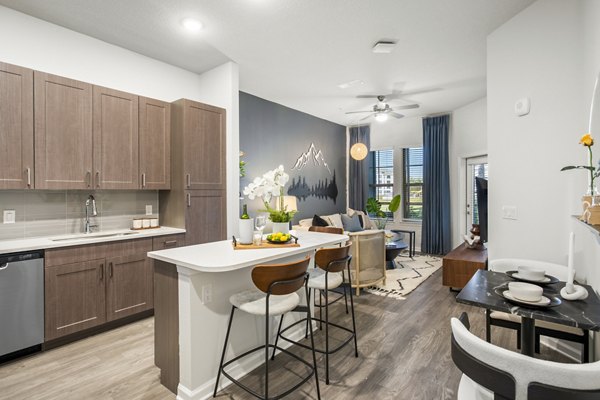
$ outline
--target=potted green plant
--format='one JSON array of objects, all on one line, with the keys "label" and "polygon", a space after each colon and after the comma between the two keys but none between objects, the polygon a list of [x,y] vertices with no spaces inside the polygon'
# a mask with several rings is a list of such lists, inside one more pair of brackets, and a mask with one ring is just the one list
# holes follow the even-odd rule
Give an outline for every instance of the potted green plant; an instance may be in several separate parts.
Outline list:
[{"label": "potted green plant", "polygon": [[[371,215],[375,217],[375,224],[378,229],[385,229],[386,225],[388,221],[388,217],[387,213],[382,210],[382,205],[380,201],[375,198],[367,198],[366,211]],[[401,199],[401,195],[399,194],[394,196],[390,202],[388,208],[391,213],[395,213],[399,208]]]}]

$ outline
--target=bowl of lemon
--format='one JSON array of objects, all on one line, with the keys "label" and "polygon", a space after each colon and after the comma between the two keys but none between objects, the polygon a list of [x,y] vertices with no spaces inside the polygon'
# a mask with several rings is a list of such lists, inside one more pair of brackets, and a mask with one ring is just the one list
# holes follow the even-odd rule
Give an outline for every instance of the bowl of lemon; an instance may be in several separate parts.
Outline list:
[{"label": "bowl of lemon", "polygon": [[287,233],[277,232],[278,233],[274,233],[267,235],[266,239],[269,243],[276,244],[284,244],[289,242],[292,238],[291,234]]}]

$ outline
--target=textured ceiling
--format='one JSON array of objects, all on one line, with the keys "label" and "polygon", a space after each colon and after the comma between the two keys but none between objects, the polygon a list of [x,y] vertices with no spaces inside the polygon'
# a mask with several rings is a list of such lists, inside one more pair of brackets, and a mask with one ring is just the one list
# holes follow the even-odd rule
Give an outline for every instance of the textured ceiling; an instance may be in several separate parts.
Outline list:
[{"label": "textured ceiling", "polygon": [[[48,21],[195,72],[203,72],[230,59],[240,65],[240,89],[266,99],[345,125],[357,122],[357,117],[345,116],[344,111],[369,109],[375,101],[354,98],[359,94],[384,94],[396,89],[410,92],[425,89],[435,89],[422,94],[408,95],[407,99],[421,103],[421,108],[402,112],[408,116],[413,116],[448,111],[485,96],[486,36],[530,4],[533,0],[211,0],[44,0],[0,0],[0,4]],[[199,19],[207,26],[199,35],[193,36],[182,31],[179,21],[188,15]],[[397,41],[397,46],[391,54],[373,54],[370,47],[381,38]],[[341,90],[336,85],[353,80],[363,80],[364,84]],[[401,105],[404,101],[398,99],[391,104]]]}]

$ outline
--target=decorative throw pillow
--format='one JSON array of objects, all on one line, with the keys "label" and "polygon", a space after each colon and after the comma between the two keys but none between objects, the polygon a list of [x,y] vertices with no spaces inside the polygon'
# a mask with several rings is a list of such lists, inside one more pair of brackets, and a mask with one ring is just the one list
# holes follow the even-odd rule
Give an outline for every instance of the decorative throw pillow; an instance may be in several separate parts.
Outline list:
[{"label": "decorative throw pillow", "polygon": [[361,211],[356,211],[356,213],[360,216],[362,223],[363,230],[364,229],[374,229],[376,228],[372,221],[371,221],[369,217],[365,212]]},{"label": "decorative throw pillow", "polygon": [[347,211],[347,215],[351,217],[352,217],[359,212],[356,211],[358,210],[350,209],[352,208],[348,208]]},{"label": "decorative throw pillow", "polygon": [[298,221],[298,225],[299,225],[303,227],[310,227],[312,224],[312,218],[306,218],[308,219],[303,219]]},{"label": "decorative throw pillow", "polygon": [[344,227],[342,221],[340,214],[333,214],[331,215],[325,216],[324,218],[329,220],[331,226],[342,228]]},{"label": "decorative throw pillow", "polygon": [[319,226],[324,227],[329,226],[329,224],[326,220],[315,214],[312,220],[312,226]]},{"label": "decorative throw pillow", "polygon": [[351,217],[345,214],[342,214],[341,217],[343,225],[345,231],[352,232],[362,231],[363,229],[360,222],[359,217],[359,215],[355,214],[355,215]]}]

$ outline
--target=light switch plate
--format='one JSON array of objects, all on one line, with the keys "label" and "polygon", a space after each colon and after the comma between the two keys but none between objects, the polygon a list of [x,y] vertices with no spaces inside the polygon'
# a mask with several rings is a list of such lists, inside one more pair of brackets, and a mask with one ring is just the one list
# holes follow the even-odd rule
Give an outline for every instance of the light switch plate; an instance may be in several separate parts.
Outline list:
[{"label": "light switch plate", "polygon": [[152,205],[147,205],[145,206],[146,210],[146,214],[147,216],[151,216],[153,214],[152,211]]},{"label": "light switch plate", "polygon": [[503,206],[502,209],[502,218],[505,219],[517,220],[517,207],[515,206]]},{"label": "light switch plate", "polygon": [[14,224],[16,219],[16,211],[14,210],[4,210],[3,213],[3,223],[6,224]]}]

